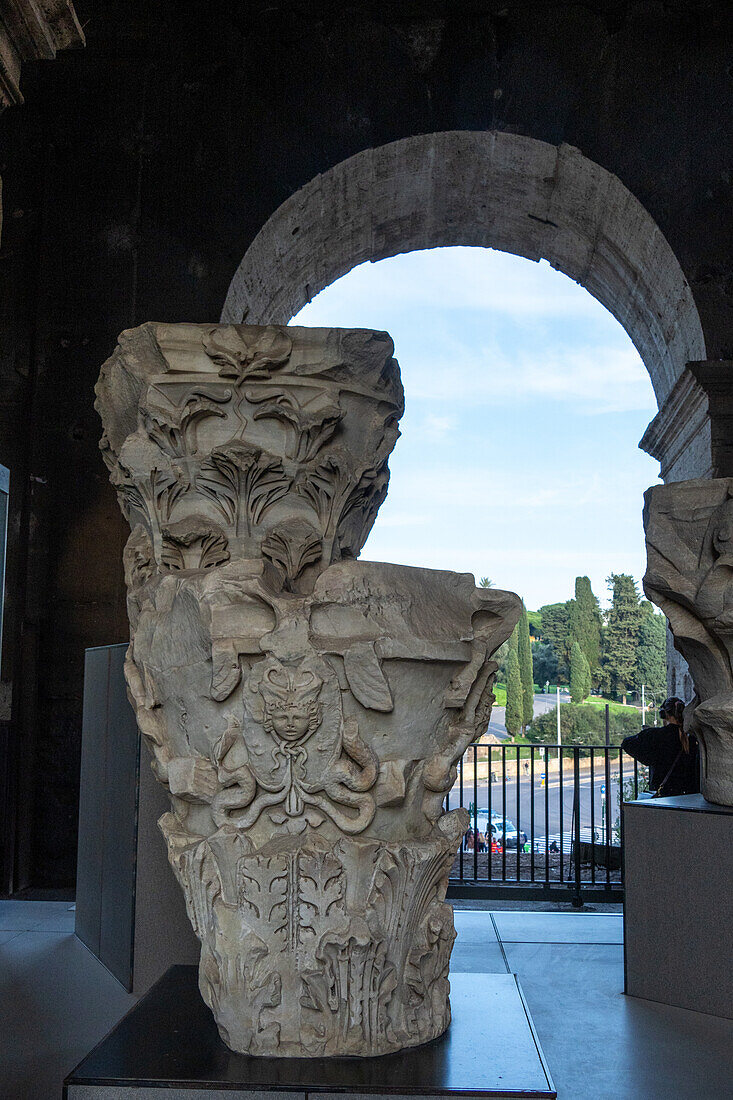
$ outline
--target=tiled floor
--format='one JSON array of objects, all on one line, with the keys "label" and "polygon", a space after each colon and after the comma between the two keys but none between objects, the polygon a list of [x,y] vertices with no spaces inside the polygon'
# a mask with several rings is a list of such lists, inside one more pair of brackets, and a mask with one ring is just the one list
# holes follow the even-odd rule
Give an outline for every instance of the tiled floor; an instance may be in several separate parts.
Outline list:
[{"label": "tiled floor", "polygon": [[103,1037],[135,1001],[73,935],[74,911],[69,902],[0,901],[0,998],[0,1099],[5,1100],[61,1100],[62,1080],[85,1053]]},{"label": "tiled floor", "polygon": [[[455,911],[457,935],[450,968],[456,972],[499,972],[505,968],[518,976],[560,1100],[733,1100],[733,1022],[628,997],[623,994],[622,916],[576,913]],[[490,1021],[484,1021],[490,1035]]]},{"label": "tiled floor", "polygon": [[[560,1100],[733,1100],[733,1022],[624,997],[620,916],[576,913],[479,912],[456,910],[457,939],[451,964],[454,972],[518,973]],[[74,913],[67,902],[0,902],[0,1100],[60,1100],[62,1078],[135,1002],[72,934]],[[477,1015],[477,1033],[491,1039],[491,1021]]]}]

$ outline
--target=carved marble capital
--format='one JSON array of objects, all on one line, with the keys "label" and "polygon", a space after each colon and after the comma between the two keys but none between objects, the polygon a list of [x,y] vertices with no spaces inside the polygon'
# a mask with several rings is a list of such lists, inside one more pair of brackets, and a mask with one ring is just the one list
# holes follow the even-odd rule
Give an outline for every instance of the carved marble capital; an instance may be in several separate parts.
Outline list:
[{"label": "carved marble capital", "polygon": [[695,480],[654,487],[646,492],[644,516],[648,559],[644,585],[645,593],[665,612],[674,635],[674,645],[687,661],[694,679],[697,696],[686,712],[686,725],[699,735],[703,756],[702,793],[709,801],[733,806],[733,478],[709,480]]},{"label": "carved marble capital", "polygon": [[149,324],[126,333],[100,376],[97,405],[104,423],[103,454],[132,532],[124,554],[132,638],[125,671],[140,727],[152,749],[157,777],[169,788],[172,809],[160,822],[201,946],[200,985],[226,1043],[242,1053],[287,1056],[373,1055],[428,1041],[449,1025],[449,959],[455,932],[445,896],[448,874],[468,821],[465,810],[444,813],[444,797],[455,781],[457,760],[488,723],[496,665],[490,658],[517,621],[522,604],[514,594],[476,588],[471,575],[356,561],[387,491],[389,455],[396,441],[404,400],[391,340],[385,333],[273,327]]}]

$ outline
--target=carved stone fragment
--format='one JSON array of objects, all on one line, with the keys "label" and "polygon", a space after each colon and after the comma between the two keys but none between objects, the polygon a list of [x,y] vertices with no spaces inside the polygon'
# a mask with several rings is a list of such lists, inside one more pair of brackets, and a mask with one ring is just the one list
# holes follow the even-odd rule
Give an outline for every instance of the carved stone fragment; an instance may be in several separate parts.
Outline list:
[{"label": "carved stone fragment", "polygon": [[396,441],[404,400],[391,340],[385,333],[273,327],[149,324],[126,333],[100,376],[97,405],[105,425],[101,448],[132,531],[124,556],[132,636],[125,672],[141,730],[153,750],[155,775],[168,787],[172,807],[160,823],[195,931],[201,940],[200,988],[228,1045],[248,1054],[288,1056],[375,1055],[421,1043],[440,1035],[450,1021],[448,969],[454,933],[452,910],[444,901],[448,874],[469,818],[464,810],[443,811],[460,756],[488,723],[496,665],[490,657],[513,628],[522,605],[514,594],[477,588],[471,575],[356,561],[386,492],[389,455]]},{"label": "carved stone fragment", "polygon": [[702,794],[710,801],[733,807],[733,479],[692,480],[655,487],[646,492],[644,517],[648,562],[643,585],[648,596],[665,612],[674,635],[674,644],[687,662],[694,678],[696,697],[685,710],[685,725],[699,736],[702,752]]}]

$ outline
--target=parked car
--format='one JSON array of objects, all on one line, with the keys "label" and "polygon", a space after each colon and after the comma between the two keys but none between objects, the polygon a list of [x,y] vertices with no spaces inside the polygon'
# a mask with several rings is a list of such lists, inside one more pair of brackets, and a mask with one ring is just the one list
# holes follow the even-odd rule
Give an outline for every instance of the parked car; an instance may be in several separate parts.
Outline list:
[{"label": "parked car", "polygon": [[505,820],[501,814],[492,811],[490,820],[488,810],[478,810],[476,816],[477,829],[485,835],[490,830],[492,842],[496,841],[501,847],[512,848],[516,849],[518,843],[523,847],[527,841],[527,834],[523,831],[518,833],[515,825],[509,818]]}]

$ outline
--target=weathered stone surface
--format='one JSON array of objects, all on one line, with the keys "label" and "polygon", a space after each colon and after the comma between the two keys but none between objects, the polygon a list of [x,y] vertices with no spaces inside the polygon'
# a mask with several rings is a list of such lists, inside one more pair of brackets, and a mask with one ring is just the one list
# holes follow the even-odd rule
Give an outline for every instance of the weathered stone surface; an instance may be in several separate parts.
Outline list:
[{"label": "weathered stone surface", "polygon": [[140,727],[154,751],[156,776],[169,788],[172,809],[160,822],[201,945],[200,984],[226,1042],[240,1052],[286,1056],[381,1054],[432,1039],[450,1023],[448,960],[455,935],[451,908],[444,902],[448,873],[467,822],[466,811],[442,809],[464,749],[488,724],[496,665],[490,658],[519,618],[520,601],[511,593],[476,588],[472,576],[356,560],[384,497],[404,399],[391,341],[385,333],[273,327],[149,324],[125,333],[99,379],[97,404],[104,422],[103,452],[132,532],[124,555],[132,636],[126,671]]},{"label": "weathered stone surface", "polygon": [[20,76],[21,66],[24,61],[35,59],[52,59],[60,49],[84,45],[84,34],[78,20],[71,0],[44,0],[43,4],[32,0],[0,0],[0,110],[7,106],[24,101],[20,89]]},{"label": "weathered stone surface", "polygon": [[697,695],[686,711],[686,724],[698,734],[702,745],[702,794],[712,802],[733,806],[733,479],[696,480],[655,487],[646,492],[644,517],[648,559],[644,585],[647,595],[666,613],[676,644],[692,671]]},{"label": "weathered stone surface", "polygon": [[663,403],[689,360],[704,358],[705,342],[693,296],[679,264],[660,228],[620,179],[568,144],[553,145],[513,132],[459,129],[420,134],[361,151],[316,176],[281,204],[252,241],[229,287],[221,320],[286,324],[313,295],[358,264],[417,249],[457,244],[492,247],[538,261],[542,256],[601,300],[626,328],[644,359],[659,402]]}]

